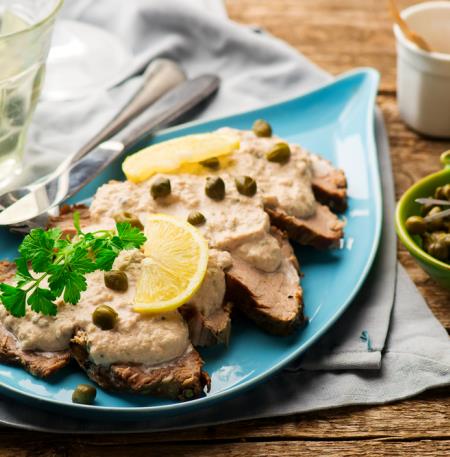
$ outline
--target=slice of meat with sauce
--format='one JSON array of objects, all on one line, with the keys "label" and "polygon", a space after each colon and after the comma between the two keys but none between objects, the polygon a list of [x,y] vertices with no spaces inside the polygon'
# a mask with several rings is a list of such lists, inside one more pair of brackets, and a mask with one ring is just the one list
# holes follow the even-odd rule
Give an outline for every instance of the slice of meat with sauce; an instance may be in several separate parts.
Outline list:
[{"label": "slice of meat with sauce", "polygon": [[227,296],[235,305],[240,310],[260,327],[269,333],[277,335],[288,335],[304,323],[302,290],[300,286],[299,268],[298,263],[291,246],[285,235],[277,229],[271,231],[276,237],[282,247],[283,257],[280,267],[273,273],[264,272],[252,266],[237,256],[233,256],[233,265],[226,274],[227,284]]},{"label": "slice of meat with sauce", "polygon": [[343,232],[344,222],[337,218],[337,216],[326,206],[318,204],[315,213],[312,217],[306,219],[302,219],[289,215],[281,209],[266,208],[266,211],[269,215],[272,224],[287,233],[289,238],[303,245],[309,245],[319,249],[334,248],[339,247],[340,240],[343,236]]},{"label": "slice of meat with sauce", "polygon": [[[58,371],[68,364],[70,360],[70,351],[49,352],[29,351],[23,351],[20,347],[19,343],[14,335],[6,329],[4,325],[0,321],[0,362],[10,364],[21,366],[33,375],[37,377],[47,378]],[[0,282],[9,282],[14,278],[15,272],[15,264],[3,261],[0,264]]]},{"label": "slice of meat with sauce", "polygon": [[331,210],[338,212],[343,212],[347,207],[347,181],[343,171],[334,167],[331,162],[315,154],[309,154],[311,161],[313,170],[312,185],[313,191],[316,198],[319,202],[329,206]]},{"label": "slice of meat with sauce", "polygon": [[190,345],[185,354],[173,361],[157,366],[133,365],[125,363],[116,363],[106,366],[96,364],[90,360],[89,355],[86,334],[80,330],[71,341],[71,351],[73,356],[83,370],[87,373],[88,377],[106,390],[151,395],[180,400],[187,400],[199,397],[204,393],[205,386],[209,392],[210,384],[210,379],[207,373],[202,370],[203,362],[196,350]]},{"label": "slice of meat with sauce", "polygon": [[[261,193],[266,211],[271,217],[272,224],[287,232],[290,237],[297,242],[319,248],[331,248],[339,246],[339,241],[343,234],[343,224],[330,209],[338,212],[346,208],[346,180],[343,172],[334,168],[330,162],[309,152],[298,145],[290,143],[290,160],[281,164],[267,159],[267,156],[277,144],[285,141],[278,137],[262,138],[249,131],[230,130],[241,138],[240,149],[233,154],[230,173],[245,175],[249,172],[255,180]],[[218,170],[215,174],[221,174],[223,170]]]},{"label": "slice of meat with sauce", "polygon": [[[210,346],[216,344],[228,344],[231,325],[231,319],[230,317],[232,304],[228,302],[224,302],[222,306],[214,311],[212,314],[206,316],[199,311],[197,307],[188,303],[181,307],[180,311],[187,323],[189,328],[189,333],[192,344],[196,347]],[[80,216],[80,225],[82,228],[90,225],[90,219],[89,208],[84,205],[74,205],[73,207],[67,206],[63,207],[59,216],[52,218],[50,224],[51,227],[59,227],[66,235],[71,236],[77,234],[73,225],[73,214],[76,210]]]}]

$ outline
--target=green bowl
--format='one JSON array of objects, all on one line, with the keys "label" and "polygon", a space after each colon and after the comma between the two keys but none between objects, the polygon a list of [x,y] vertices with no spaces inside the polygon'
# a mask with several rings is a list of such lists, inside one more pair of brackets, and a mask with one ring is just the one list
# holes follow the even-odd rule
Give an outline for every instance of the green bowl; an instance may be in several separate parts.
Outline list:
[{"label": "green bowl", "polygon": [[424,271],[428,273],[438,284],[450,290],[450,265],[434,258],[427,253],[421,248],[420,237],[416,236],[411,236],[406,229],[405,222],[408,217],[414,215],[419,215],[421,205],[415,202],[416,198],[427,197],[433,194],[436,187],[450,183],[450,151],[446,151],[441,156],[441,161],[444,165],[444,169],[436,173],[427,176],[409,188],[400,199],[397,205],[395,217],[395,221],[396,231],[400,240],[405,247]]}]

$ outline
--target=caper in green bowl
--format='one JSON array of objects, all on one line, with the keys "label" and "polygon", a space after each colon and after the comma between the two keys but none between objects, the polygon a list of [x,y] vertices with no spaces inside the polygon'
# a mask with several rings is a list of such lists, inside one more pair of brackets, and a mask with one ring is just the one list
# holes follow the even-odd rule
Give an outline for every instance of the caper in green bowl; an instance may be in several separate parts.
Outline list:
[{"label": "caper in green bowl", "polygon": [[416,202],[417,199],[430,197],[435,195],[436,189],[450,183],[450,151],[446,151],[440,157],[445,169],[427,176],[416,183],[405,192],[397,204],[395,219],[396,232],[401,242],[425,272],[429,274],[438,284],[450,290],[450,265],[447,261],[439,260],[428,253],[425,249],[422,235],[410,233],[407,228],[406,221],[413,216],[422,216],[423,207],[420,203]]}]

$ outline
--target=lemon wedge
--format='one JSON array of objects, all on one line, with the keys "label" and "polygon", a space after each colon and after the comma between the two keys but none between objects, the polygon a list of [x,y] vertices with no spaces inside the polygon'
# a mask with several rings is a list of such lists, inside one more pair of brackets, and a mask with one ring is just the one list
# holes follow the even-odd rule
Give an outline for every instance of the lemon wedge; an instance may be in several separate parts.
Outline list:
[{"label": "lemon wedge", "polygon": [[239,148],[239,139],[236,134],[223,132],[212,132],[214,133],[197,134],[180,137],[150,146],[139,151],[127,157],[123,163],[122,168],[128,180],[136,183],[141,182],[146,180],[156,173],[164,173],[175,172],[184,164],[196,163],[210,158],[224,156],[232,153]]},{"label": "lemon wedge", "polygon": [[155,313],[171,311],[186,303],[195,293],[201,285],[206,272],[208,260],[208,246],[207,242],[199,231],[186,221],[164,214],[153,214],[148,217],[144,229],[147,241],[143,248],[145,257],[142,263],[142,271],[137,283],[137,288],[133,310],[142,313]]}]

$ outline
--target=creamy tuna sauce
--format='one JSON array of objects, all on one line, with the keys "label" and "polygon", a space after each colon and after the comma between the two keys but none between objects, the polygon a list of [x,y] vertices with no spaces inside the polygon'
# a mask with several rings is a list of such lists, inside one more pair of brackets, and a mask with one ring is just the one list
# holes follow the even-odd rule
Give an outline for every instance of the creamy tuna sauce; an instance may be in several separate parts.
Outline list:
[{"label": "creamy tuna sauce", "polygon": [[225,277],[224,270],[228,269],[232,264],[232,260],[230,254],[227,252],[211,249],[209,252],[209,258],[207,271],[204,279],[199,289],[189,302],[189,303],[197,308],[206,318],[222,307],[225,294]]},{"label": "creamy tuna sauce", "polygon": [[264,205],[283,209],[290,215],[302,218],[306,218],[314,215],[316,204],[311,184],[313,172],[311,160],[309,154],[297,145],[290,144],[291,154],[290,160],[284,164],[274,163],[265,159],[265,154],[277,143],[284,140],[277,137],[265,138],[257,137],[252,131],[242,131],[226,128],[218,130],[232,132],[240,137],[240,149],[233,155],[230,167],[225,170],[233,175],[248,175],[255,179],[262,194]]},{"label": "creamy tuna sauce", "polygon": [[[226,188],[225,198],[220,201],[211,200],[204,192],[206,177],[189,174],[156,175],[146,182],[136,184],[129,182],[111,182],[100,187],[91,206],[91,213],[94,223],[103,220],[112,220],[119,212],[128,211],[140,218],[144,224],[148,213],[166,213],[186,220],[191,211],[199,211],[206,217],[206,223],[198,228],[208,240],[212,248],[229,251],[237,250],[238,254],[264,271],[273,271],[278,268],[281,257],[279,245],[269,232],[270,228],[269,217],[265,211],[261,197],[257,193],[253,198],[239,194],[232,177],[224,173],[220,175],[224,180]],[[161,176],[169,177],[171,184],[171,194],[163,198],[153,199],[150,192],[151,184]]]}]

